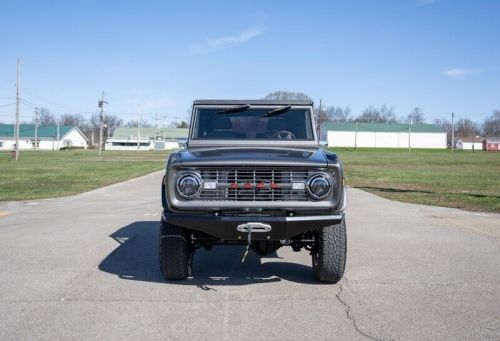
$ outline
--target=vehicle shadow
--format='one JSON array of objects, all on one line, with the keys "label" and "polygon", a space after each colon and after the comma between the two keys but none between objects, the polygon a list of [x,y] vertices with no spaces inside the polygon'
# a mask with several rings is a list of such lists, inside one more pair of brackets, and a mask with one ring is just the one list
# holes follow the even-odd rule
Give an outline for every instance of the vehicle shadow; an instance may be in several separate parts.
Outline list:
[{"label": "vehicle shadow", "polygon": [[[245,248],[241,246],[215,246],[210,252],[203,249],[198,249],[195,254],[193,264],[193,277],[183,281],[173,281],[168,283],[179,285],[194,285],[205,290],[210,290],[212,286],[225,285],[244,285],[274,282],[284,280],[307,284],[317,284],[312,277],[312,270],[310,266],[282,261],[276,253],[263,257],[250,251],[243,265],[240,260]],[[166,282],[160,273],[158,253],[158,246],[159,222],[143,221],[138,221],[119,229],[109,236],[119,243],[117,248],[106,257],[99,265],[99,270],[116,275],[122,279],[152,282]],[[270,261],[270,259],[280,259],[276,262]]]}]

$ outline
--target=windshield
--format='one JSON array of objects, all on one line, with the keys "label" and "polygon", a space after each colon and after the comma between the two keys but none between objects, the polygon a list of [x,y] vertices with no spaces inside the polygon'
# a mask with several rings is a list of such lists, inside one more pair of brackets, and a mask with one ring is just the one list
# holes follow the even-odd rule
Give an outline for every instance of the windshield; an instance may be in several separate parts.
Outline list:
[{"label": "windshield", "polygon": [[313,131],[309,109],[303,108],[284,108],[287,110],[272,113],[275,108],[244,108],[244,111],[232,111],[225,108],[197,108],[195,112],[193,129],[191,139],[222,140],[242,140],[246,139],[255,140],[314,140]]}]

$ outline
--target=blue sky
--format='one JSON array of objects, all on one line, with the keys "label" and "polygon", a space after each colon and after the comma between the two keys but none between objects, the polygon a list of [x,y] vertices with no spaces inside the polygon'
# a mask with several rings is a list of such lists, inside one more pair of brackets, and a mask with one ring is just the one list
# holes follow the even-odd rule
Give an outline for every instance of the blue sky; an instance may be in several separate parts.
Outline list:
[{"label": "blue sky", "polygon": [[[406,115],[415,106],[421,107],[428,120],[449,116],[453,110],[459,118],[469,118],[480,122],[495,109],[500,109],[500,1],[420,0],[362,1],[215,1],[208,2],[178,1],[3,1],[0,6],[0,121],[12,123],[14,106],[4,106],[13,102],[16,58],[22,58],[22,97],[33,105],[44,106],[57,113],[80,112],[88,116],[95,110],[101,90],[106,91],[109,112],[118,113],[126,121],[136,118],[138,111],[150,120],[155,112],[173,119],[185,117],[187,109],[195,98],[260,98],[275,90],[301,91],[328,105],[349,106],[356,115],[369,105],[394,105],[397,115]],[[33,107],[22,105],[22,118],[28,120],[32,117]]]}]

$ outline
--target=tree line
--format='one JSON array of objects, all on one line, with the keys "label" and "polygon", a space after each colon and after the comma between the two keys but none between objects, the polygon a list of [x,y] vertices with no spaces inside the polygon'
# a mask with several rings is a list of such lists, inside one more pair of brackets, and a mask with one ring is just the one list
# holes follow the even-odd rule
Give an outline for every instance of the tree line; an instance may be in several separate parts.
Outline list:
[{"label": "tree line", "polygon": [[[439,126],[448,132],[448,142],[451,142],[451,129],[452,131],[451,117],[447,118],[435,119],[431,122],[427,122],[424,112],[420,107],[414,107],[407,115],[397,115],[394,107],[383,103],[380,107],[371,105],[362,110],[360,114],[354,115],[348,106],[345,107],[326,105],[321,108],[321,113],[319,106],[315,108],[315,115],[318,123],[322,124],[326,122],[349,122],[372,123],[409,123],[413,124],[432,123]],[[493,110],[491,115],[489,116],[480,124],[469,119],[461,118],[454,122],[455,133],[455,137],[462,138],[470,137],[480,135],[487,137],[496,136],[500,136],[500,110]],[[301,92],[277,91],[267,95],[262,99],[273,100],[303,100],[312,101],[311,97]]]},{"label": "tree line", "polygon": [[[349,106],[344,107],[328,105],[323,106],[320,114],[319,107],[315,107],[315,116],[320,124],[327,122],[349,122],[372,123],[409,123],[413,124],[430,123],[436,124],[448,132],[448,140],[450,144],[452,126],[450,118],[435,119],[431,122],[427,122],[424,112],[420,107],[414,107],[407,115],[397,115],[394,107],[386,104],[378,106],[369,105],[357,115],[353,114]],[[98,144],[100,123],[99,113],[95,113],[88,119],[81,114],[73,114],[67,113],[57,117],[46,108],[41,108],[39,112],[38,125],[42,126],[59,124],[77,126],[90,139],[94,138],[94,143]],[[491,115],[486,118],[481,124],[466,118],[458,119],[455,123],[455,137],[464,138],[479,135],[487,137],[500,136],[500,110],[493,110]],[[112,135],[117,127],[138,127],[138,120],[132,120],[125,122],[117,115],[103,112],[104,139]],[[303,100],[312,101],[311,97],[301,92],[275,91],[262,98],[268,100]],[[179,123],[171,122],[168,128],[189,128],[189,117],[185,120]],[[140,127],[152,127],[151,123],[143,120]],[[31,122],[24,122],[34,124],[34,118]],[[192,109],[189,109],[189,116]]]},{"label": "tree line", "polygon": [[[34,117],[31,121],[21,122],[24,124],[38,124],[38,126],[56,125],[58,124],[63,125],[76,126],[95,144],[99,144],[100,116],[99,112],[92,114],[90,118],[86,118],[84,115],[77,113],[73,114],[67,113],[57,116],[48,109],[46,108],[40,108],[37,121]],[[119,127],[138,127],[138,120],[130,120],[126,122],[117,115],[104,112],[102,117],[103,123],[103,140],[105,141],[108,137],[113,135],[114,131]],[[184,121],[180,122],[181,123],[171,122],[168,126],[168,128],[188,128],[188,123]],[[146,120],[141,120],[141,127],[146,128],[151,128],[154,126]]]}]

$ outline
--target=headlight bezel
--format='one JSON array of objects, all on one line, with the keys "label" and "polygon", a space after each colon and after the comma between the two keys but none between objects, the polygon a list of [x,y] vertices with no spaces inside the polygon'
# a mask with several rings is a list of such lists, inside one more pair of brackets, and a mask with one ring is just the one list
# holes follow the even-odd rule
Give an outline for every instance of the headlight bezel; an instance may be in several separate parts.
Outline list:
[{"label": "headlight bezel", "polygon": [[[187,200],[191,200],[197,197],[201,193],[203,185],[203,182],[201,178],[197,173],[190,171],[186,172],[184,172],[178,176],[177,180],[176,181],[176,191],[181,198]],[[190,195],[186,195],[186,194],[182,192],[180,188],[181,182],[187,180],[188,178],[192,179],[196,182],[198,186],[197,190],[194,194]]]},{"label": "headlight bezel", "polygon": [[[333,181],[332,176],[324,172],[316,172],[318,173],[311,174],[307,180],[306,185],[306,190],[308,194],[313,200],[318,201],[328,198],[331,193],[333,189]],[[318,195],[311,190],[314,181],[319,181],[317,180],[321,181],[323,180],[327,183],[328,187],[328,191],[322,195]]]}]

